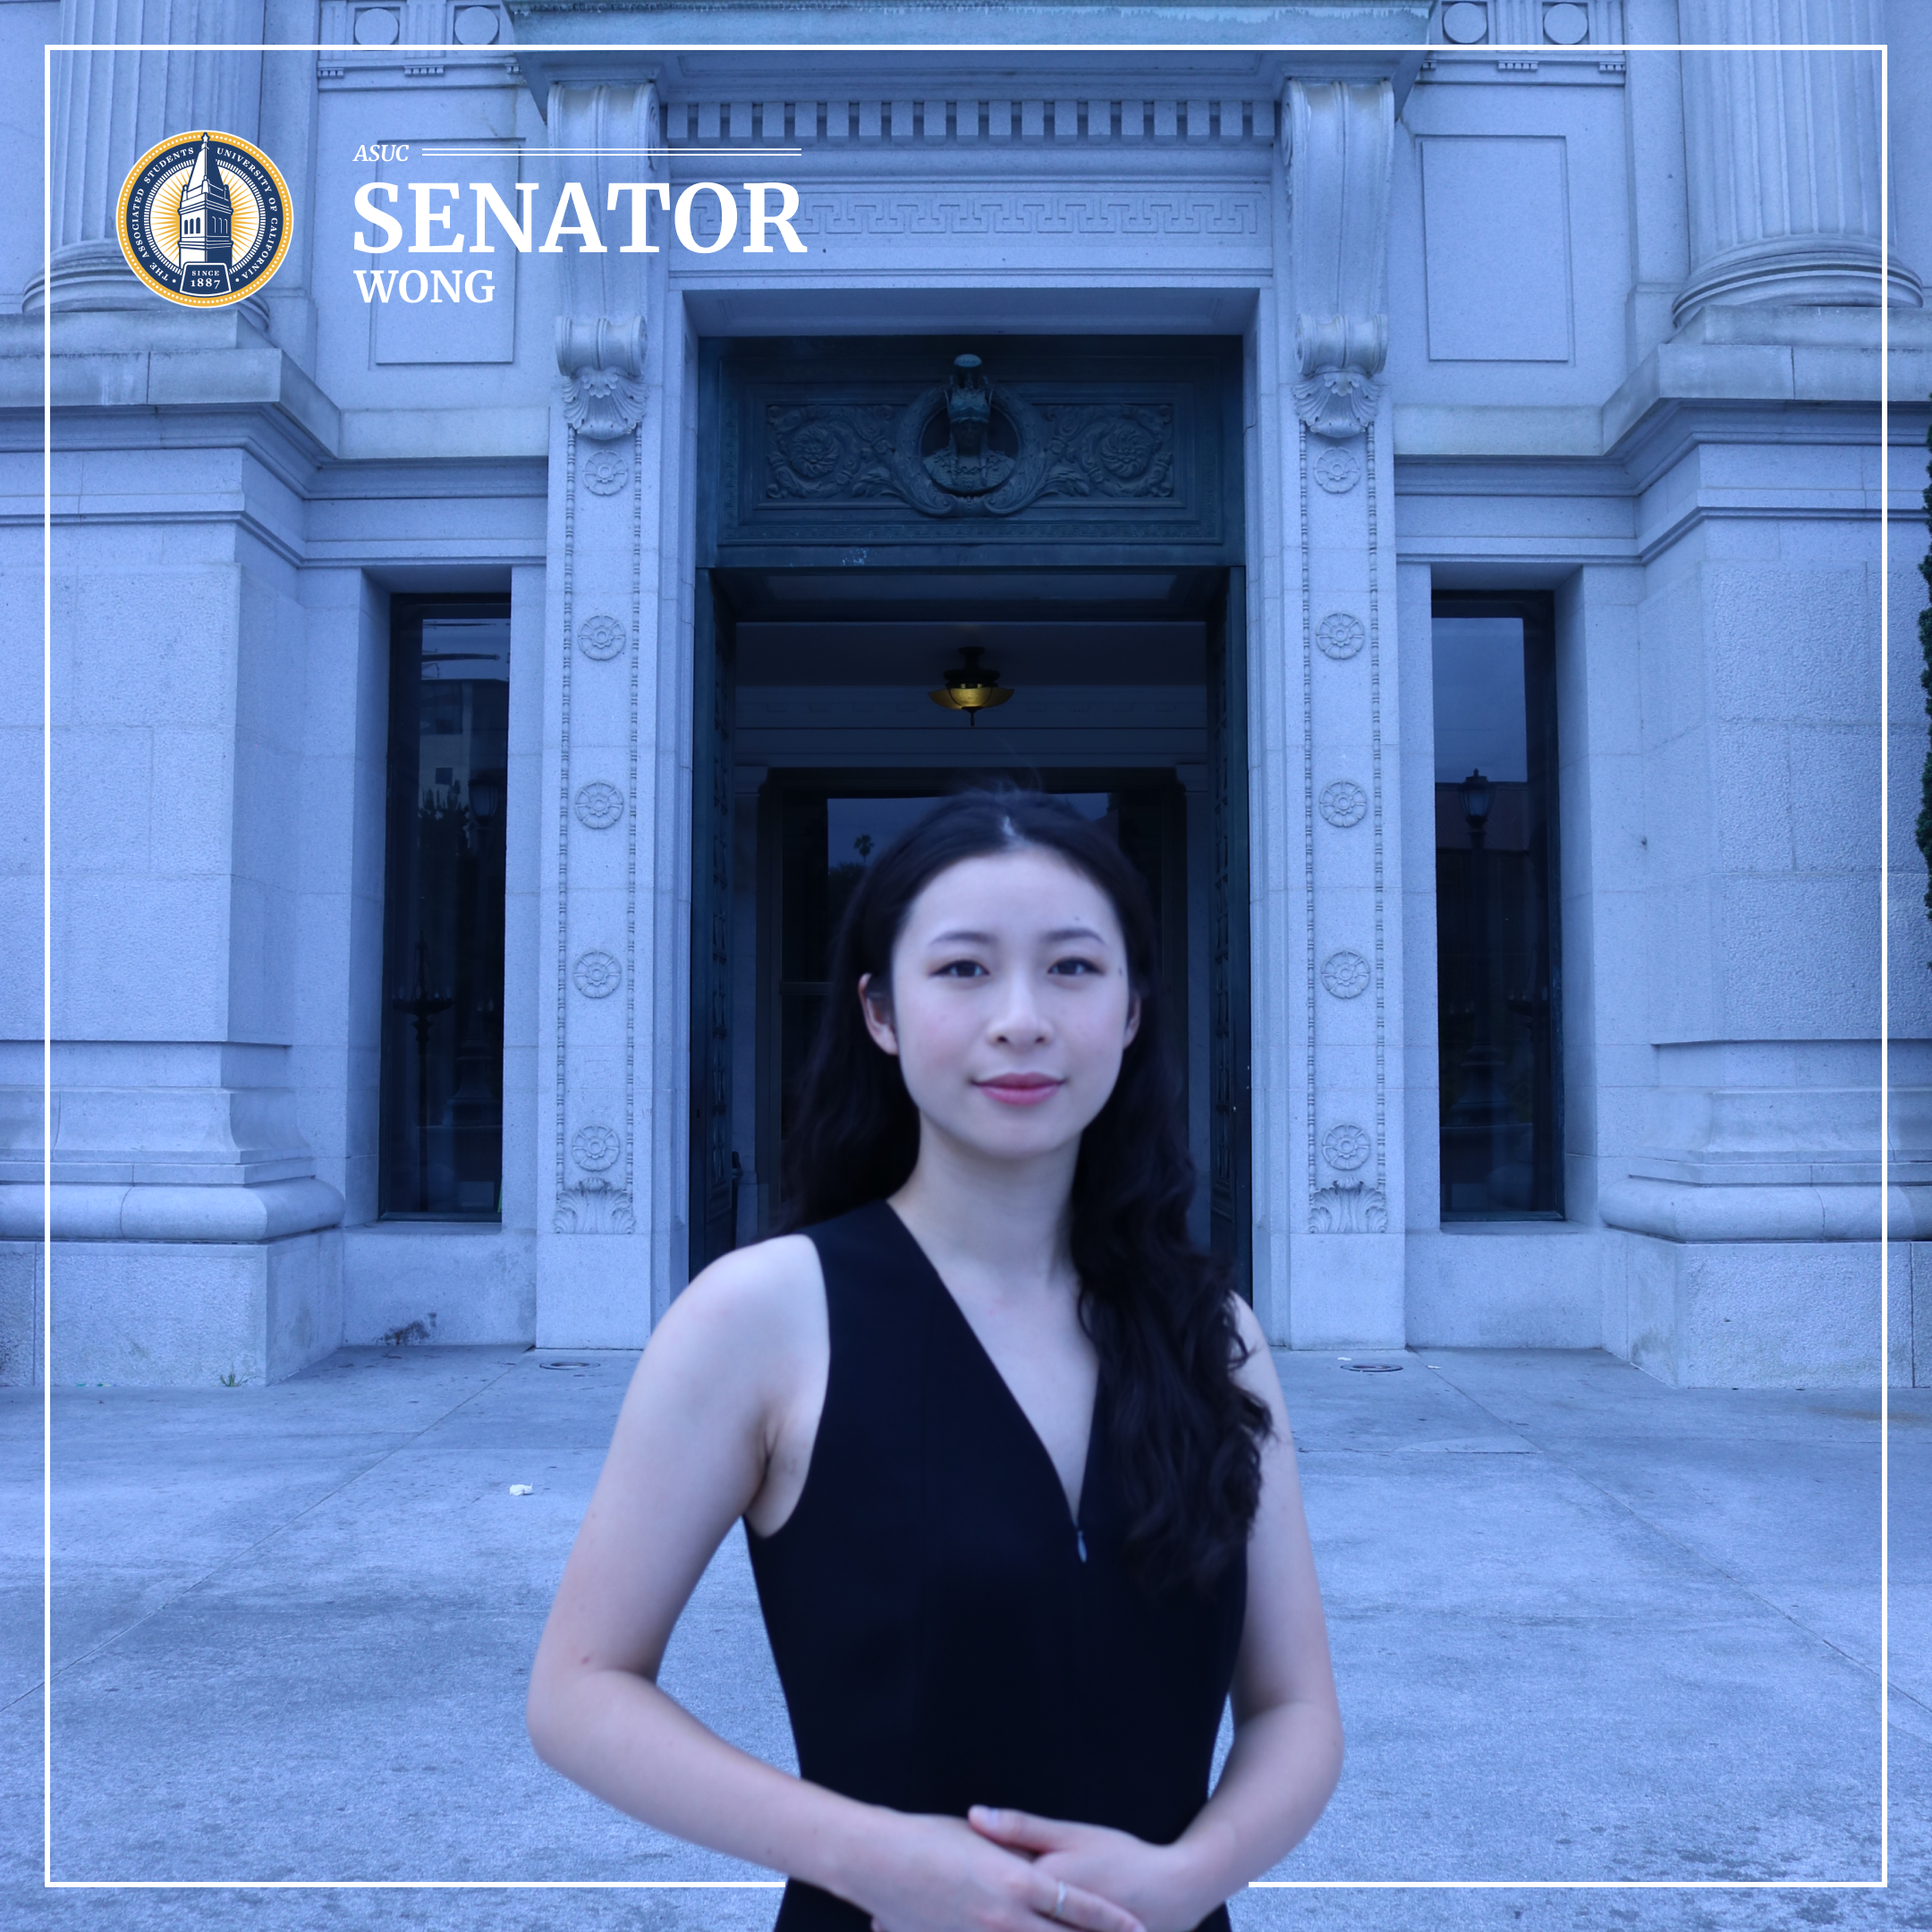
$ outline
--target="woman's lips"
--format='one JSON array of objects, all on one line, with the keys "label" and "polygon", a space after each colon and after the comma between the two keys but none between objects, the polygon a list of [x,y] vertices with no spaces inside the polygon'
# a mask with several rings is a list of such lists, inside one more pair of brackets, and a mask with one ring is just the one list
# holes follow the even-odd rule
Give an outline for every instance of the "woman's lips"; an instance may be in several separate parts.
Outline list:
[{"label": "woman's lips", "polygon": [[983,1091],[1004,1105],[1021,1106],[1038,1105],[1053,1096],[1064,1084],[1061,1079],[1038,1074],[1015,1074],[977,1082]]}]

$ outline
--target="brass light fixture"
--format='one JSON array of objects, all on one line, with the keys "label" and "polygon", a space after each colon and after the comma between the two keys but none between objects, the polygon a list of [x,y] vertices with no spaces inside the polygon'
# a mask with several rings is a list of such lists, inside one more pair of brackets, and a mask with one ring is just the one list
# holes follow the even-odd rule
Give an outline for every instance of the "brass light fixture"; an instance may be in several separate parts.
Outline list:
[{"label": "brass light fixture", "polygon": [[945,672],[944,688],[929,692],[932,701],[946,708],[967,712],[970,725],[976,724],[979,710],[1005,703],[1013,694],[1012,689],[1000,686],[998,669],[981,666],[982,647],[970,646],[962,648],[962,663]]}]

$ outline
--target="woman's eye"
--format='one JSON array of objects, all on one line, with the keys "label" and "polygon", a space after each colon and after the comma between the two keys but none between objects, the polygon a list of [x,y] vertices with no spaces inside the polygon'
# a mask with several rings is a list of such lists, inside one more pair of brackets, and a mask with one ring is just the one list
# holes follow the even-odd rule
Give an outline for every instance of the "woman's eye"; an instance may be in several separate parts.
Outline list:
[{"label": "woman's eye", "polygon": [[1101,972],[1102,969],[1097,962],[1075,956],[1055,962],[1049,970],[1055,973],[1068,976],[1093,975]]},{"label": "woman's eye", "polygon": [[959,960],[944,964],[936,970],[935,977],[972,978],[984,975],[986,970],[980,962],[971,960]]}]

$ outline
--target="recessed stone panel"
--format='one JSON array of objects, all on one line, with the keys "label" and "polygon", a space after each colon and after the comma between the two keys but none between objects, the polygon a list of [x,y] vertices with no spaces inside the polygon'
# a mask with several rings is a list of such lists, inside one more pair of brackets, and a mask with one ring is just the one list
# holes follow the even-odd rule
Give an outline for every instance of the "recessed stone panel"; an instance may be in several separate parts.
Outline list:
[{"label": "recessed stone panel", "polygon": [[1565,140],[1558,136],[1435,136],[1419,140],[1424,225],[1428,352],[1431,361],[1569,361],[1572,354],[1572,283]]},{"label": "recessed stone panel", "polygon": [[[403,243],[387,254],[355,254],[350,267],[362,271],[349,284],[369,317],[371,364],[453,365],[513,361],[519,251],[491,209],[483,232],[490,249],[478,252],[476,181],[488,182],[513,214],[521,214],[522,203],[516,191],[520,158],[514,154],[424,157],[422,141],[394,143],[412,158],[377,164],[377,177],[397,187],[396,200],[382,204],[403,227]],[[454,192],[438,191],[421,197],[427,211],[426,237],[441,249],[458,240],[464,245],[447,253],[411,253],[417,233],[418,199],[411,182],[454,184]],[[362,224],[361,231],[374,235],[373,224]]]}]

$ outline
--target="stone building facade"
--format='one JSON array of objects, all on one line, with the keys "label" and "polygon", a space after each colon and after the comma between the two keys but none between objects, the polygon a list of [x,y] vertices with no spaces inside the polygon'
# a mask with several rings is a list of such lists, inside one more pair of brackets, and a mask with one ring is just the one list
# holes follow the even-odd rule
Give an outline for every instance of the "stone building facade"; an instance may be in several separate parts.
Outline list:
[{"label": "stone building facade", "polygon": [[[1113,825],[1155,882],[1186,1053],[1202,1231],[1230,1250],[1271,1336],[1294,1348],[1606,1347],[1678,1384],[1869,1383],[1880,1375],[1880,1224],[1890,1227],[1891,1376],[1931,1376],[1932,989],[1911,821],[1924,732],[1915,671],[1932,196],[1894,193],[1888,275],[1878,53],[1735,51],[1748,42],[1890,43],[1892,179],[1932,179],[1932,19],[1882,0],[1145,0],[983,8],[440,0],[10,0],[0,18],[18,74],[47,43],[225,43],[52,56],[47,275],[26,223],[0,237],[0,399],[6,435],[4,953],[0,984],[0,1340],[6,1378],[160,1383],[282,1377],[346,1340],[638,1346],[698,1261],[769,1224],[787,1076],[818,990],[808,928],[912,800],[979,770],[1031,773]],[[288,182],[295,239],[263,292],[209,313],[169,307],[133,280],[114,236],[121,180],[164,137],[211,127],[258,144]],[[40,993],[41,341],[51,315],[52,1244],[42,1259]],[[1881,1117],[1880,773],[1891,754],[1890,1121]],[[973,720],[928,700],[970,646],[1014,695]],[[22,207],[42,143],[24,84],[0,140]],[[1882,742],[1881,531],[1889,473],[1891,745]],[[445,877],[454,955],[407,897]]]}]

